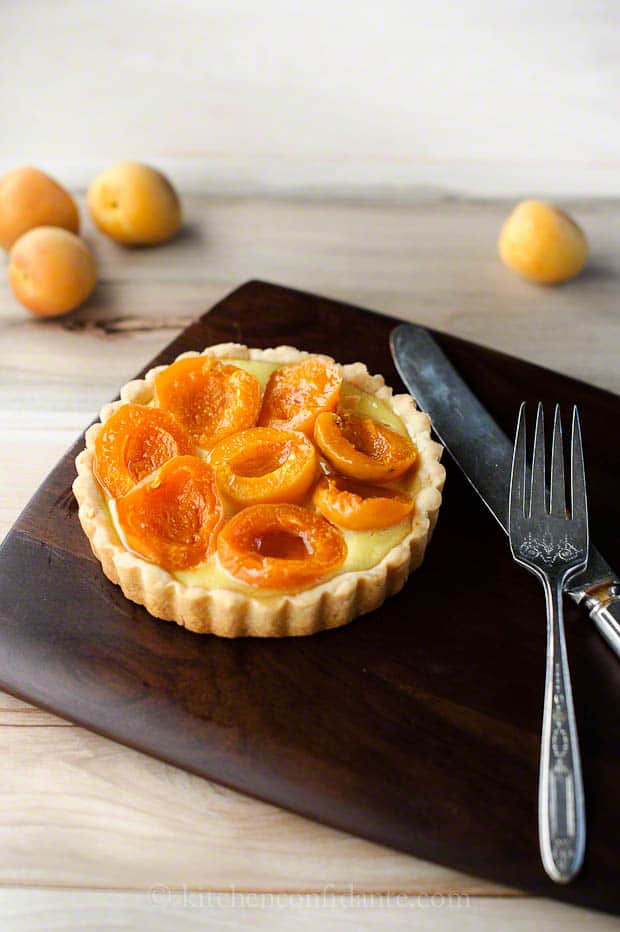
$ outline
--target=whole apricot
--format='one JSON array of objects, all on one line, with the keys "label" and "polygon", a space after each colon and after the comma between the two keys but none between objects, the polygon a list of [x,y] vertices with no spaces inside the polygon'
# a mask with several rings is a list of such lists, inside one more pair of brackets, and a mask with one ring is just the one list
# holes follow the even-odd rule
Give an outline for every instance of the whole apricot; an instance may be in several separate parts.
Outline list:
[{"label": "whole apricot", "polygon": [[567,213],[547,203],[533,200],[525,200],[518,204],[504,223],[499,238],[498,246],[501,259],[510,268],[529,280],[540,283],[551,284],[567,281],[577,275],[585,265],[588,254],[588,244],[584,232]]},{"label": "whole apricot", "polygon": [[164,242],[176,234],[181,226],[182,215],[179,198],[170,181],[160,172],[144,164],[131,162],[121,162],[106,169],[95,178],[88,192],[88,206],[93,220],[99,229],[117,242],[128,245],[152,245]]},{"label": "whole apricot", "polygon": [[17,239],[29,230],[41,226],[53,226],[63,228],[77,234],[80,226],[78,208],[70,194],[54,180],[43,172],[33,167],[25,166],[13,170],[0,178],[0,244],[5,250],[9,250]]},{"label": "whole apricot", "polygon": [[29,231],[19,238],[12,248],[9,259],[9,281],[18,300],[32,313],[39,316],[56,316],[64,314],[81,304],[92,292],[96,283],[96,267],[94,257],[84,242],[76,235],[59,227],[43,226]]}]

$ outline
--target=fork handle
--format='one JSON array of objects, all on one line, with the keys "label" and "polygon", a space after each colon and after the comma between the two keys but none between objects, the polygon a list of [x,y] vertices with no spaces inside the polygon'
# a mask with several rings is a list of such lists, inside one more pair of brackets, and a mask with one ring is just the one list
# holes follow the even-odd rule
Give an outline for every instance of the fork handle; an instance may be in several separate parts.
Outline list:
[{"label": "fork handle", "polygon": [[583,860],[585,844],[585,807],[578,742],[563,623],[562,581],[544,578],[547,609],[547,654],[539,783],[539,834],[541,857],[547,874],[557,883],[567,883],[578,873]]}]

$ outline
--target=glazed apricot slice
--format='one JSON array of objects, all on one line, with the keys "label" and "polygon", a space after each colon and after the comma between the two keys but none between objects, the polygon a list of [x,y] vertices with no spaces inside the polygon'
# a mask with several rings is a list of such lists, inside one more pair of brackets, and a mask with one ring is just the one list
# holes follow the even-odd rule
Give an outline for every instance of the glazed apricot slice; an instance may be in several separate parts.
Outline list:
[{"label": "glazed apricot slice", "polygon": [[251,373],[208,357],[203,356],[177,360],[156,376],[155,381],[156,402],[160,407],[173,413],[189,433],[197,445],[208,450],[222,438],[236,432],[253,426],[259,414],[261,399],[260,383]]},{"label": "glazed apricot slice", "polygon": [[189,435],[173,415],[166,411],[135,404],[125,404],[116,410],[104,424],[96,437],[93,470],[100,484],[116,499],[124,495],[139,482],[174,456],[193,454],[194,448]]},{"label": "glazed apricot slice", "polygon": [[130,549],[167,570],[172,571],[190,568],[205,559],[214,549],[216,536],[223,519],[223,506],[218,494],[213,470],[206,462],[194,456],[180,456],[170,460],[136,486],[116,503],[119,522]]},{"label": "glazed apricot slice", "polygon": [[364,531],[388,528],[404,520],[413,511],[413,500],[394,490],[362,483],[339,476],[324,476],[316,486],[313,495],[313,503],[326,519],[340,527],[356,531]]},{"label": "glazed apricot slice", "polygon": [[233,517],[220,533],[218,539],[218,557],[225,569],[239,580],[259,588],[288,590],[310,585],[339,568],[346,556],[346,545],[339,531],[318,514],[309,511],[297,505],[285,504],[261,504],[246,508]]},{"label": "glazed apricot slice", "polygon": [[237,505],[245,506],[258,503],[297,502],[303,498],[315,480],[318,464],[318,456],[314,445],[301,433],[264,427],[255,427],[230,436],[221,441],[212,449],[209,460],[215,470],[219,489]]},{"label": "glazed apricot slice", "polygon": [[342,383],[342,374],[338,365],[331,360],[316,356],[311,356],[304,360],[278,369],[273,372],[266,387],[258,425],[301,431],[311,436],[317,415],[321,412],[336,410]]},{"label": "glazed apricot slice", "polygon": [[405,474],[414,463],[417,455],[413,444],[406,438],[366,415],[362,416],[348,413],[322,413],[317,417],[314,432],[315,441],[327,459],[339,472],[351,478],[373,482],[394,480]]}]

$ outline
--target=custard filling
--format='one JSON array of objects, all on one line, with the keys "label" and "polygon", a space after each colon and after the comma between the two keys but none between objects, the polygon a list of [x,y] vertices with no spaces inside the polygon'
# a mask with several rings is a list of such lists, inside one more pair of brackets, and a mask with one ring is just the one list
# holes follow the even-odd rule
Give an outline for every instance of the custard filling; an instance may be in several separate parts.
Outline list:
[{"label": "custard filling", "polygon": [[[330,579],[346,573],[368,570],[382,561],[390,551],[403,541],[411,531],[415,517],[409,517],[398,524],[384,529],[357,531],[339,528],[347,548],[347,557]],[[216,552],[206,560],[189,569],[176,571],[171,574],[185,585],[208,589],[225,589],[247,594],[260,599],[272,599],[283,595],[282,591],[257,589],[238,580],[223,568]],[[364,392],[345,380],[341,386],[340,401],[341,407],[356,414],[369,417],[404,436],[408,436],[405,425],[388,403],[369,393]],[[263,392],[272,373],[283,364],[254,360],[225,359],[225,363],[246,370],[257,378]],[[121,544],[129,550],[118,517],[115,500],[102,489],[111,524]],[[414,468],[411,473],[390,485],[415,500],[420,480]],[[197,454],[202,458],[208,458],[205,451],[197,449]]]}]

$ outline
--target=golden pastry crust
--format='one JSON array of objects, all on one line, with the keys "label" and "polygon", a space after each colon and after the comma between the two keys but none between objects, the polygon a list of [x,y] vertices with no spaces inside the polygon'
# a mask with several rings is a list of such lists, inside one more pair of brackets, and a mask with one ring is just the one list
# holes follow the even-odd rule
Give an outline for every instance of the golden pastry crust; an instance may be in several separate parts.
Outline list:
[{"label": "golden pastry crust", "polygon": [[[148,404],[153,398],[155,377],[165,366],[152,368],[142,380],[129,381],[120,391],[120,401],[103,406],[99,422],[86,431],[86,447],[76,458],[77,477],[72,486],[79,505],[79,519],[106,576],[120,587],[127,598],[144,606],[154,617],[175,622],[194,632],[229,637],[251,636],[274,637],[307,635],[346,624],[357,616],[375,610],[387,597],[401,590],[410,573],[420,565],[437,519],[445,476],[440,460],[443,447],[431,439],[431,418],[418,410],[411,395],[393,395],[381,375],[370,375],[365,365],[358,363],[341,366],[344,378],[358,388],[387,403],[401,419],[419,451],[417,474],[419,481],[411,529],[405,538],[372,568],[342,573],[301,592],[257,598],[242,592],[220,588],[210,589],[186,585],[161,568],[144,560],[124,547],[110,521],[103,493],[93,473],[94,443],[102,425],[118,407],[126,403]],[[228,343],[209,347],[201,354],[194,352],[183,353],[177,359],[206,355],[224,359],[246,359],[279,363],[296,362],[312,354],[287,346],[264,350],[250,349],[240,344]]]}]

